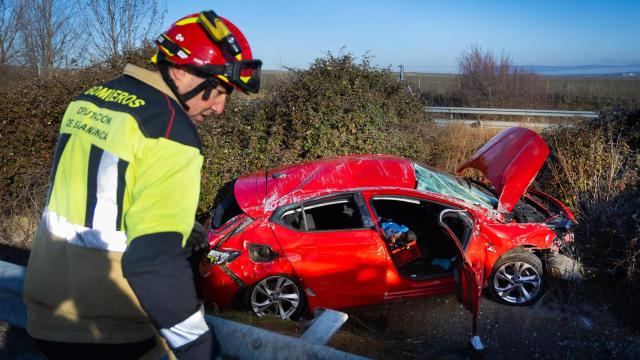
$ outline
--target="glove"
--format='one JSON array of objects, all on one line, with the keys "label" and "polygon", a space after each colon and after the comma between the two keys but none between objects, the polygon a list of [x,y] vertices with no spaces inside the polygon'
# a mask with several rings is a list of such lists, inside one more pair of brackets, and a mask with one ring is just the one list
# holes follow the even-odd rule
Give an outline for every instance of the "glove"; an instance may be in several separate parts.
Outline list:
[{"label": "glove", "polygon": [[190,248],[193,253],[199,253],[205,251],[209,251],[210,247],[208,241],[208,231],[204,227],[204,226],[197,222],[194,222],[194,226],[189,237],[186,242],[186,247]]}]

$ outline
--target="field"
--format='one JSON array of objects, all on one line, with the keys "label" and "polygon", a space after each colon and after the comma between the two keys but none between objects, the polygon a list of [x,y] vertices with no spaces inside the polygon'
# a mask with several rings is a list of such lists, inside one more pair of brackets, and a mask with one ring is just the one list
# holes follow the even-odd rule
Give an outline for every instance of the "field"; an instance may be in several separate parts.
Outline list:
[{"label": "field", "polygon": [[[640,76],[601,76],[597,77],[565,76],[540,76],[546,99],[542,104],[533,104],[532,108],[558,109],[594,111],[619,107],[631,107],[640,105]],[[457,75],[450,74],[410,73],[405,73],[405,81],[420,91],[428,104],[435,106],[466,106],[458,95],[460,85]],[[264,71],[264,88],[268,91],[277,84],[290,78],[290,73],[282,71]],[[497,107],[511,107],[509,103]]]}]

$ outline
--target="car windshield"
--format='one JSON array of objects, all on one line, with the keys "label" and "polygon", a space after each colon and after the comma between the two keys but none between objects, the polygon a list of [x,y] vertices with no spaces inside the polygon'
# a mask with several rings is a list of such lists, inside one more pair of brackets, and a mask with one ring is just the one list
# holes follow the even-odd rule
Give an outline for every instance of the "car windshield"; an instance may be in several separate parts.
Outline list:
[{"label": "car windshield", "polygon": [[470,181],[463,178],[450,175],[439,171],[433,168],[427,167],[414,163],[415,172],[417,181],[416,189],[437,193],[449,196],[489,209],[494,209],[498,201],[496,197],[492,195],[489,191]]}]

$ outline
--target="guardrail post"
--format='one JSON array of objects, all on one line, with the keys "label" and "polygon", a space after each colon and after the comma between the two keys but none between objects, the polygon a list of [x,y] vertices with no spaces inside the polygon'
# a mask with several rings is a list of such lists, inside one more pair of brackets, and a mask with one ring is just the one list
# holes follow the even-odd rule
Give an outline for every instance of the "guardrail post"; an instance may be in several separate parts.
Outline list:
[{"label": "guardrail post", "polygon": [[348,318],[347,314],[329,309],[316,309],[315,314],[315,318],[310,322],[308,327],[301,337],[303,339],[311,343],[322,345],[326,344],[346,321]]}]

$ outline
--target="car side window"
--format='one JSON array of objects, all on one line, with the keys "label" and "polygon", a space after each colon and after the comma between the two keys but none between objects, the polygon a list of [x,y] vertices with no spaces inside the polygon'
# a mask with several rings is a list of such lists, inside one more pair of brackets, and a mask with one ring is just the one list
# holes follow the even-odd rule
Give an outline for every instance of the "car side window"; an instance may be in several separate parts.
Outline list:
[{"label": "car side window", "polygon": [[351,195],[347,197],[332,198],[315,201],[310,201],[294,208],[286,211],[281,215],[279,221],[287,226],[298,230],[307,231],[318,231],[339,230],[363,228],[363,221],[354,198]]},{"label": "car side window", "polygon": [[211,230],[216,231],[221,230],[228,221],[243,213],[242,210],[238,204],[234,194],[234,190],[235,180],[234,180],[224,185],[219,191],[214,202],[214,208],[210,211],[211,217]]}]

